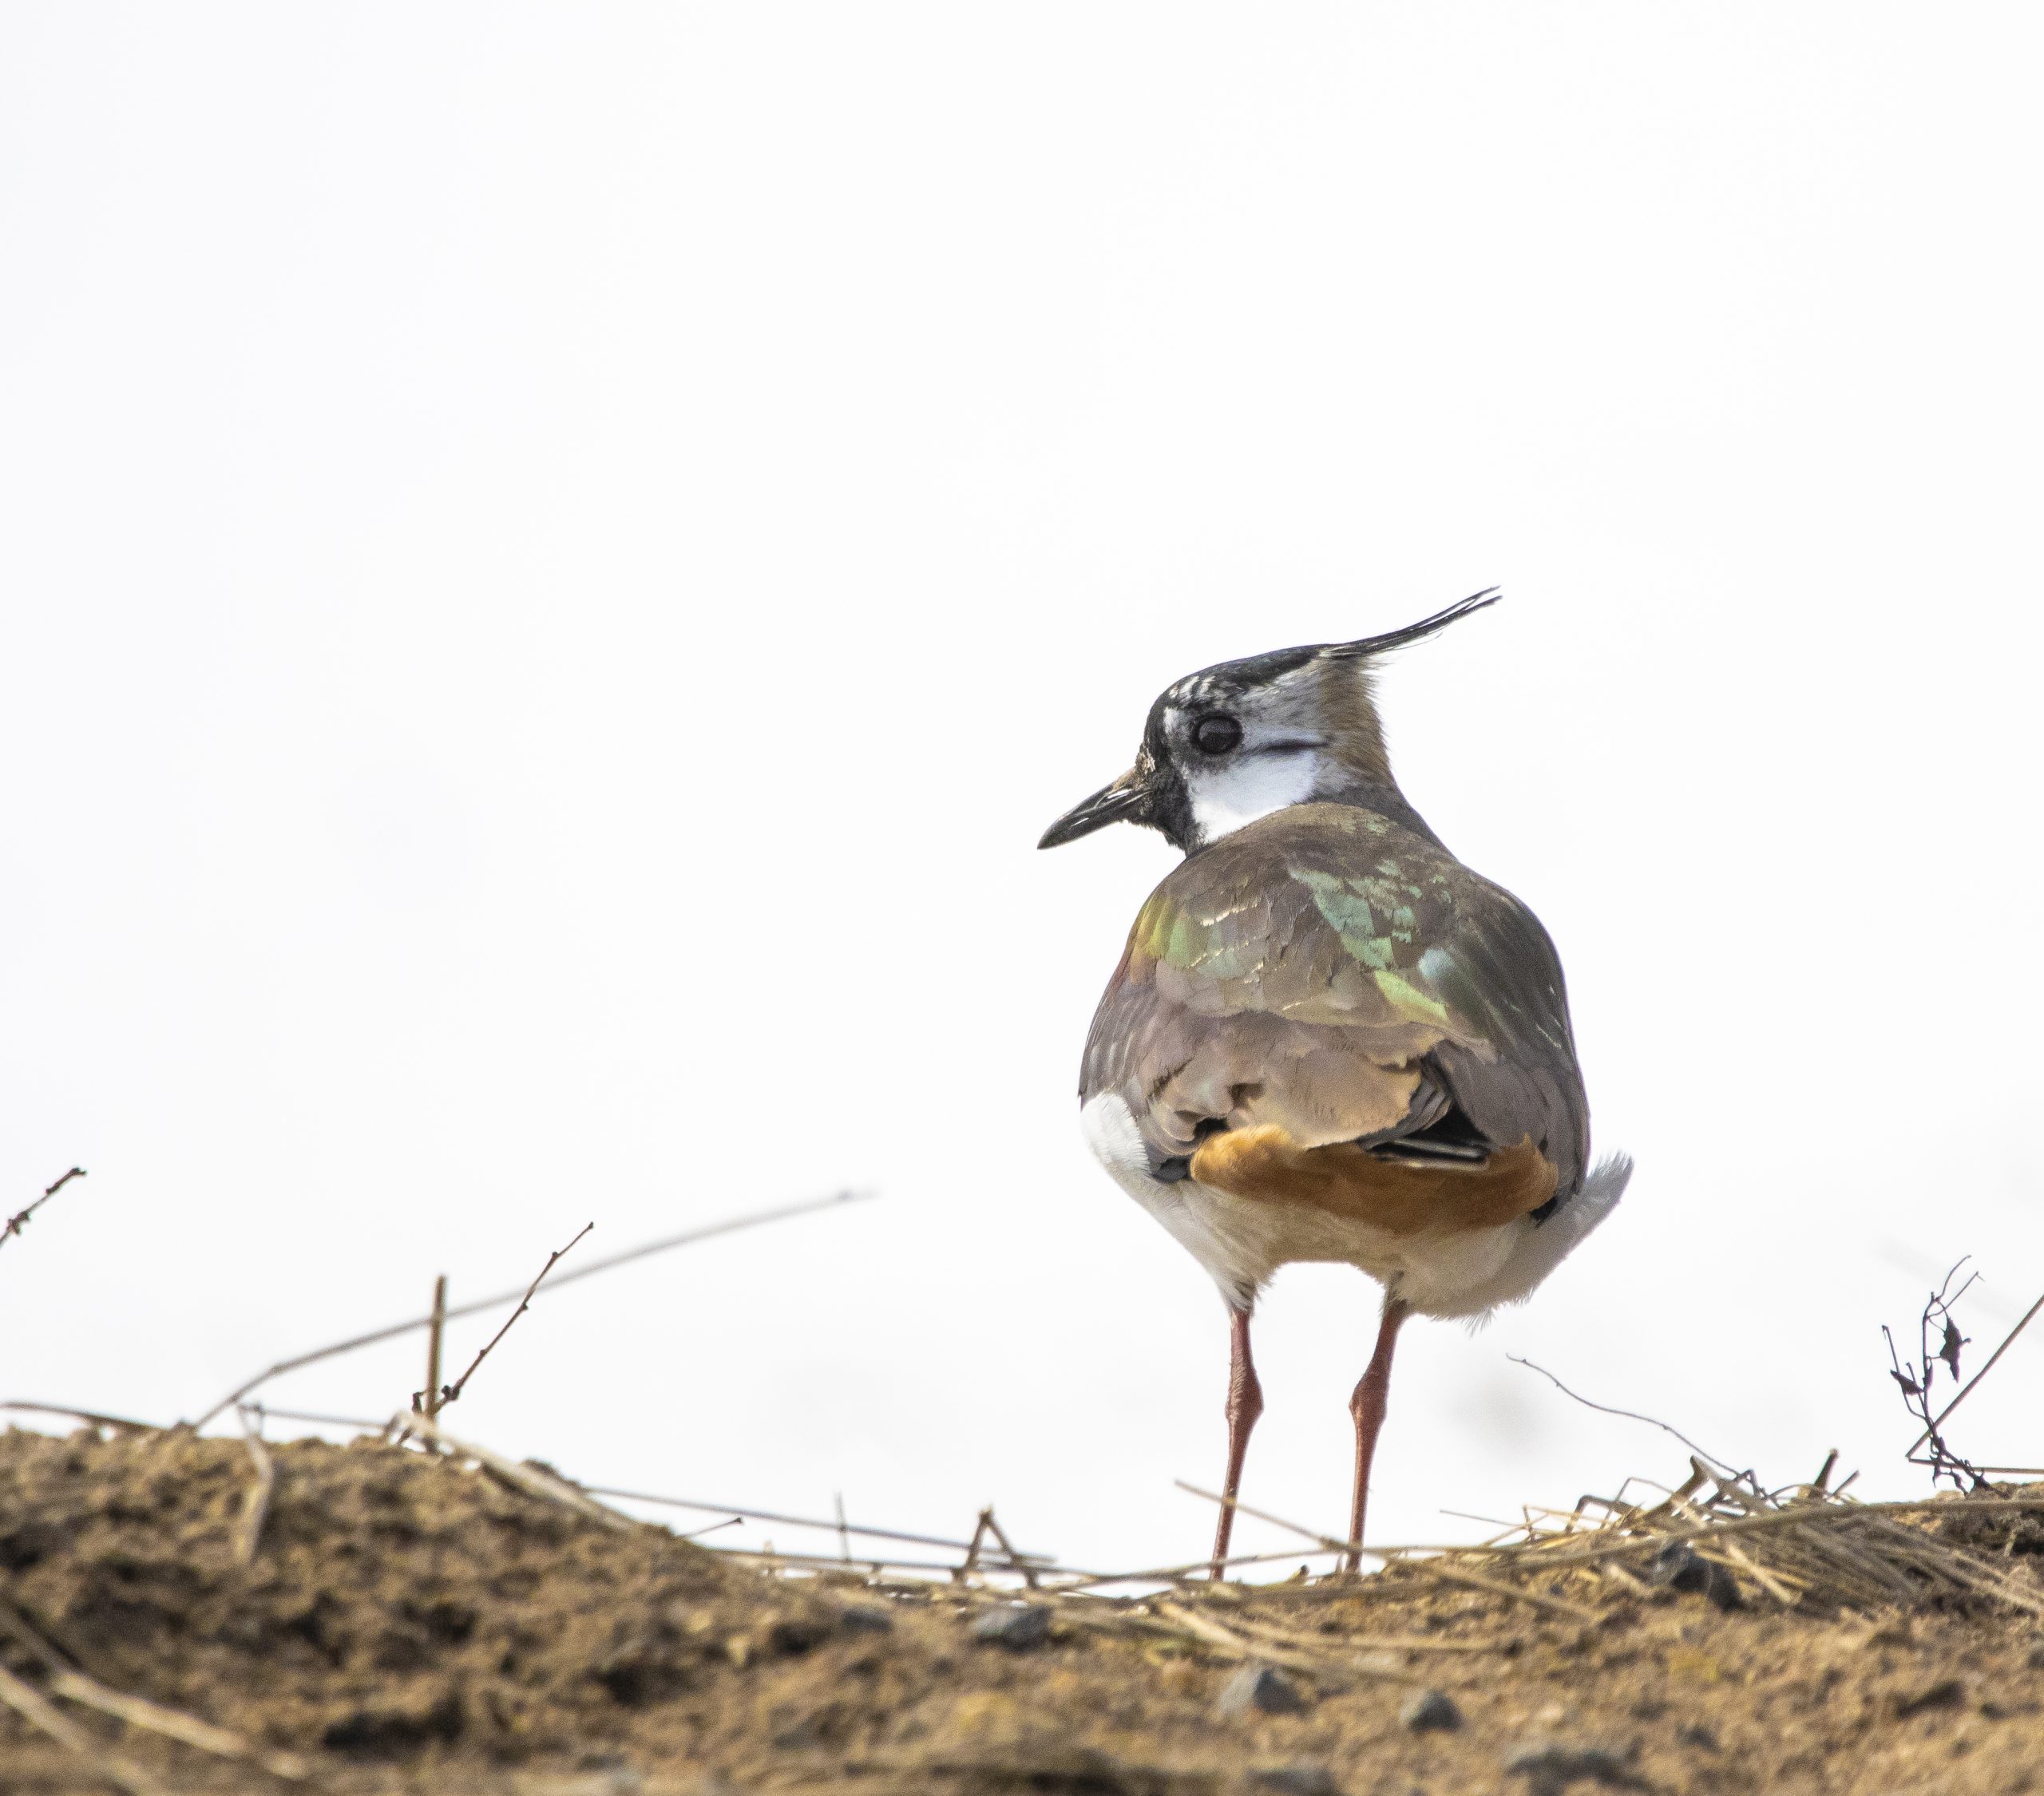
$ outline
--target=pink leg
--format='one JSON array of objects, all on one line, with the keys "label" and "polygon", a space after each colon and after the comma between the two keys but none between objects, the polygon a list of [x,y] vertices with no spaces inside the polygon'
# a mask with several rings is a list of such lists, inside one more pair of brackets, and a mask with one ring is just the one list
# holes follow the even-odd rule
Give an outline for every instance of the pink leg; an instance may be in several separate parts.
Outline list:
[{"label": "pink leg", "polygon": [[[1351,1398],[1350,1408],[1356,1427],[1356,1461],[1349,1541],[1358,1544],[1363,1541],[1369,1480],[1377,1438],[1385,1416],[1394,1346],[1398,1329],[1409,1312],[1407,1304],[1394,1298],[1386,1301],[1373,1355]],[[1360,1553],[1352,1550],[1345,1560],[1345,1569],[1353,1572],[1360,1568]]]},{"label": "pink leg", "polygon": [[1244,1307],[1231,1310],[1231,1367],[1225,1412],[1228,1426],[1227,1458],[1223,1493],[1226,1499],[1218,1519],[1210,1576],[1215,1581],[1223,1578],[1234,1517],[1234,1501],[1237,1497],[1250,1434],[1263,1408],[1262,1394],[1250,1355],[1250,1312]]}]

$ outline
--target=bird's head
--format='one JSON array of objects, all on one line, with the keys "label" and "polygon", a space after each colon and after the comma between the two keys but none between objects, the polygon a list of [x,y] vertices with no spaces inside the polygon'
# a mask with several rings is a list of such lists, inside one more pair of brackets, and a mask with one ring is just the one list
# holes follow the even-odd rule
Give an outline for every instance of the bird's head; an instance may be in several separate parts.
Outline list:
[{"label": "bird's head", "polygon": [[1316,801],[1353,801],[1408,810],[1392,777],[1373,690],[1373,673],[1378,657],[1430,635],[1501,596],[1490,588],[1398,631],[1357,640],[1280,650],[1211,667],[1178,681],[1153,703],[1134,767],[1055,821],[1039,842],[1040,849],[1059,846],[1113,822],[1127,821],[1155,829],[1187,854],[1278,809]]}]

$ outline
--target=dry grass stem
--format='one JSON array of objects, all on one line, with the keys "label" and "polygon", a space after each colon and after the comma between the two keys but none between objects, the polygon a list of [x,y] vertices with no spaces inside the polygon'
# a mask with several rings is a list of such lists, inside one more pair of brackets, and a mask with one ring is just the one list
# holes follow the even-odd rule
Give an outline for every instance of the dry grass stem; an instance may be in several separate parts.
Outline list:
[{"label": "dry grass stem", "polygon": [[0,1699],[32,1727],[90,1766],[100,1778],[133,1796],[168,1796],[164,1786],[140,1767],[101,1746],[91,1735],[62,1714],[46,1696],[16,1674],[0,1664]]},{"label": "dry grass stem", "polygon": [[386,1425],[386,1419],[270,1407],[258,1401],[244,1406],[256,1418],[259,1428],[268,1419],[305,1422],[318,1424],[352,1427],[366,1433],[380,1433]]},{"label": "dry grass stem", "polygon": [[426,1379],[422,1391],[414,1394],[412,1407],[430,1416],[437,1415],[442,1405],[442,1361],[447,1309],[447,1277],[443,1274],[437,1276],[429,1327]]},{"label": "dry grass stem", "polygon": [[99,1428],[110,1429],[119,1432],[151,1433],[160,1431],[161,1425],[65,1406],[24,1400],[0,1401],[0,1410],[69,1417]]},{"label": "dry grass stem", "polygon": [[1206,1644],[1219,1648],[1230,1657],[1243,1660],[1255,1660],[1312,1674],[1324,1673],[1333,1668],[1328,1657],[1246,1638],[1210,1616],[1175,1602],[1159,1600],[1150,1606],[1157,1616]]},{"label": "dry grass stem", "polygon": [[[968,1552],[971,1543],[949,1537],[852,1523],[842,1516],[829,1521],[727,1503],[710,1502],[589,1484],[577,1486],[592,1496],[676,1508],[828,1532],[844,1531],[857,1537]],[[1012,1556],[1018,1565],[1027,1564],[1046,1572],[1056,1565],[1053,1557],[1039,1553],[1016,1553]]]},{"label": "dry grass stem", "polygon": [[1653,1416],[1595,1402],[1580,1394],[1544,1367],[1518,1355],[1507,1354],[1507,1359],[1543,1377],[1573,1402],[1598,1412],[1649,1425],[1673,1437],[1700,1458],[1709,1462],[1727,1478],[1741,1476],[1728,1462],[1709,1453],[1674,1426]]},{"label": "dry grass stem", "polygon": [[963,1563],[954,1571],[954,1576],[961,1580],[971,1575],[977,1568],[979,1558],[991,1517],[991,1508],[979,1511],[974,1531],[967,1546]]},{"label": "dry grass stem", "polygon": [[[1430,1557],[1415,1557],[1415,1549],[1373,1549],[1357,1542],[1343,1541],[1237,1501],[1233,1505],[1240,1512],[1316,1541],[1323,1550],[1345,1554],[1361,1553],[1414,1569],[1424,1575],[1531,1604],[1583,1623],[1595,1620],[1595,1612],[1575,1603],[1522,1588],[1483,1574],[1443,1563],[1451,1549]],[[1178,1487],[1218,1505],[1226,1505],[1230,1500],[1179,1481]]]},{"label": "dry grass stem", "polygon": [[1020,1572],[1027,1585],[1032,1589],[1038,1587],[1039,1577],[1037,1569],[1018,1554],[998,1522],[993,1509],[990,1505],[983,1513],[983,1522],[1004,1553],[1010,1566]]},{"label": "dry grass stem", "polygon": [[314,1775],[312,1763],[297,1754],[260,1747],[228,1730],[144,1699],[117,1691],[75,1671],[62,1671],[52,1676],[50,1687],[54,1695],[220,1758],[253,1764],[287,1782],[304,1782]]},{"label": "dry grass stem", "polygon": [[418,1413],[401,1412],[391,1419],[392,1430],[427,1439],[456,1454],[472,1459],[501,1479],[526,1493],[561,1505],[612,1528],[628,1531],[642,1525],[597,1502],[580,1488],[553,1474],[450,1435],[436,1420]]},{"label": "dry grass stem", "polygon": [[259,1433],[251,1426],[248,1411],[239,1409],[237,1414],[256,1474],[256,1481],[244,1495],[241,1513],[235,1532],[235,1557],[237,1564],[245,1567],[253,1563],[274,1492],[276,1475],[274,1462]]},{"label": "dry grass stem", "polygon": [[295,1754],[256,1747],[228,1731],[145,1699],[117,1691],[81,1672],[50,1642],[43,1637],[13,1605],[0,1600],[0,1629],[13,1637],[49,1675],[52,1694],[217,1755],[255,1763],[287,1781],[303,1781],[312,1775],[311,1762]]},{"label": "dry grass stem", "polygon": [[[1613,1535],[1586,1549],[1543,1553],[1541,1562],[1544,1569],[1592,1563],[1612,1555],[1662,1549],[1669,1545],[1711,1541],[1728,1537],[1811,1527],[1825,1522],[1862,1523],[1870,1517],[1935,1513],[1944,1515],[1975,1512],[2044,1511],[2044,1492],[2034,1496],[1988,1498],[1947,1497],[1868,1504],[1812,1503],[1752,1513],[1694,1526],[1636,1533],[1622,1532],[1615,1526],[1593,1526],[1575,1537]],[[1475,1555],[1515,1556],[1524,1553],[1538,1541],[1523,1541],[1507,1545],[1444,1549]]]}]

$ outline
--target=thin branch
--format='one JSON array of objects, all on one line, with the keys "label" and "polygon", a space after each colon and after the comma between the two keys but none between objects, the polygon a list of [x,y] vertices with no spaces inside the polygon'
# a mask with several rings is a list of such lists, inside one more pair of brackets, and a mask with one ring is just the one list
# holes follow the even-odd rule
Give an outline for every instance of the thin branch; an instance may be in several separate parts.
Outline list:
[{"label": "thin branch", "polygon": [[1520,1356],[1507,1354],[1507,1359],[1542,1375],[1570,1398],[1594,1410],[1653,1426],[1673,1437],[1724,1475],[1735,1482],[1752,1478],[1751,1472],[1739,1472],[1727,1462],[1711,1454],[1674,1427],[1652,1416],[1597,1402],[1579,1394],[1544,1367]]},{"label": "thin branch", "polygon": [[23,1400],[0,1401],[0,1410],[67,1416],[96,1426],[140,1433],[161,1432],[160,1425],[69,1406]]},{"label": "thin branch", "polygon": [[[1949,1478],[1955,1488],[1985,1489],[1987,1481],[1983,1474],[1951,1448],[1940,1431],[1940,1418],[1932,1414],[1932,1391],[1940,1364],[1955,1381],[1959,1375],[1961,1349],[1967,1343],[1957,1323],[1952,1308],[1980,1276],[1976,1271],[1954,1292],[1951,1287],[1969,1256],[1964,1256],[1949,1270],[1939,1288],[1929,1294],[1919,1315],[1919,1351],[1917,1361],[1904,1362],[1899,1356],[1891,1332],[1884,1324],[1882,1331],[1891,1356],[1891,1373],[1910,1415],[1924,1423],[1924,1431],[1904,1456],[1912,1462],[1925,1466],[1931,1471],[1934,1484]],[[1919,1459],[1916,1449],[1927,1442],[1929,1458]],[[1939,1344],[1932,1347],[1934,1331]]]},{"label": "thin branch", "polygon": [[83,1168],[73,1166],[46,1189],[38,1199],[10,1217],[0,1229],[0,1245],[4,1245],[7,1240],[20,1233],[38,1210],[72,1181],[88,1176]]},{"label": "thin branch", "polygon": [[256,1417],[259,1425],[267,1418],[354,1427],[366,1432],[378,1432],[386,1426],[386,1419],[339,1415],[330,1413],[271,1408],[258,1402],[245,1406]]},{"label": "thin branch", "polygon": [[[842,1520],[827,1521],[721,1502],[701,1501],[590,1484],[579,1486],[593,1496],[739,1517],[747,1520],[827,1531],[842,1529],[859,1537],[962,1551],[969,1550],[969,1544],[955,1539],[855,1524]],[[1028,1563],[1046,1571],[1055,1567],[1054,1557],[1027,1553],[1013,1555],[1018,1566]]]},{"label": "thin branch", "polygon": [[[565,1246],[552,1252],[545,1265],[528,1288],[517,1309],[478,1353],[462,1375],[450,1386],[442,1387],[435,1397],[429,1394],[430,1413],[437,1414],[439,1410],[459,1399],[470,1379],[518,1319],[525,1313],[535,1293],[557,1262],[594,1228],[592,1221],[586,1224]],[[444,1323],[446,1313],[444,1300],[436,1304],[435,1315]]]},{"label": "thin branch", "polygon": [[[633,1261],[706,1240],[872,1197],[871,1192],[846,1190],[826,1197],[734,1218],[655,1240],[584,1265],[553,1280],[548,1289],[553,1291]],[[190,1425],[200,1430],[271,1379],[327,1359],[335,1357],[430,1327],[434,1318],[430,1314],[335,1343],[273,1364],[220,1399]],[[519,1288],[449,1309],[444,1319],[451,1321],[525,1300],[530,1288]]]},{"label": "thin branch", "polygon": [[1967,1382],[1912,1444],[1908,1452],[1912,1455],[1931,1438],[1932,1430],[1941,1428],[1945,1421],[1987,1374],[2018,1337],[2044,1307],[2044,1295],[2039,1296],[1977,1373]]},{"label": "thin branch", "polygon": [[[727,1558],[774,1565],[808,1566],[840,1572],[848,1570],[845,1561],[834,1554],[807,1554],[778,1550],[768,1546],[755,1549],[707,1545],[700,1550]],[[851,1570],[864,1569],[869,1576],[878,1576],[883,1570],[948,1572],[955,1577],[960,1568],[948,1561],[929,1561],[885,1557],[862,1557],[852,1562]]]}]

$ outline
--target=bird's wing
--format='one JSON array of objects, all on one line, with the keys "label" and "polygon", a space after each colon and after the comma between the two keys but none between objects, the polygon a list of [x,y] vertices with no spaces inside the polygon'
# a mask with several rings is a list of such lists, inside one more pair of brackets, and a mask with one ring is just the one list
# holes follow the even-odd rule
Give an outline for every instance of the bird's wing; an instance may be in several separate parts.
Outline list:
[{"label": "bird's wing", "polygon": [[1389,819],[1352,806],[1311,804],[1273,814],[1190,857],[1161,884],[1141,912],[1093,1023],[1082,1071],[1081,1099],[1113,1090],[1127,1102],[1156,1165],[1187,1156],[1218,1125],[1237,1130],[1274,1124],[1296,1149],[1359,1141],[1374,1147],[1433,1127],[1458,1110],[1484,1142],[1503,1148],[1529,1141],[1555,1169],[1562,1195],[1579,1183],[1588,1150],[1587,1109],[1575,1061],[1559,960],[1537,918],[1509,893],[1473,874],[1436,845]]}]

